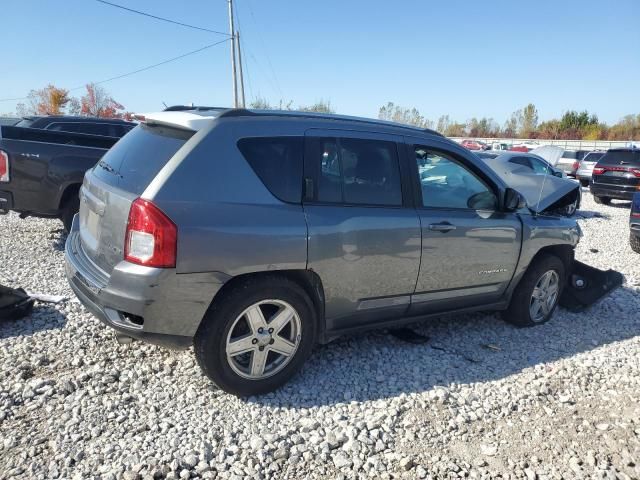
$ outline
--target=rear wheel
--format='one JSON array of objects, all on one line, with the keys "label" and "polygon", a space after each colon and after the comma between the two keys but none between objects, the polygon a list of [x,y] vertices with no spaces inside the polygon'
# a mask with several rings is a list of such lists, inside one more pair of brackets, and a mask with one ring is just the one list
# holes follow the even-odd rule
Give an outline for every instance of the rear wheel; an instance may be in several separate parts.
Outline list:
[{"label": "rear wheel", "polygon": [[640,253],[640,236],[637,236],[632,233],[630,235],[630,245],[633,251],[637,253]]},{"label": "rear wheel", "polygon": [[557,256],[542,254],[531,264],[513,293],[509,307],[502,315],[506,321],[520,327],[528,327],[545,323],[550,319],[557,305],[564,286],[565,278],[565,271],[563,262]]},{"label": "rear wheel", "polygon": [[611,199],[610,197],[596,196],[594,194],[594,200],[596,204],[603,204],[607,205],[610,203]]},{"label": "rear wheel", "polygon": [[67,200],[63,206],[60,218],[63,221],[64,229],[67,233],[70,232],[74,215],[79,212],[80,200],[77,194]]},{"label": "rear wheel", "polygon": [[288,381],[301,367],[310,354],[316,339],[316,322],[312,303],[302,288],[295,283],[285,278],[275,276],[249,280],[225,293],[221,299],[215,300],[206,315],[195,337],[194,343],[196,357],[203,372],[224,391],[240,396],[251,396],[273,391]]},{"label": "rear wheel", "polygon": [[589,185],[589,180],[584,179],[580,179],[580,183],[582,187],[588,187]]}]

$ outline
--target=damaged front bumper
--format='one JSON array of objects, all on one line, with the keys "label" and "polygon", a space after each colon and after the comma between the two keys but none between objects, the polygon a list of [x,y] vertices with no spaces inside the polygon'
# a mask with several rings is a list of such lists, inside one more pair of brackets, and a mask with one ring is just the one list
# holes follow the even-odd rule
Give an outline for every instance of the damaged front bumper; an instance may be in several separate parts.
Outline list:
[{"label": "damaged front bumper", "polygon": [[601,270],[578,261],[574,260],[568,277],[567,282],[559,302],[560,305],[570,311],[575,312],[583,311],[623,284],[624,277],[621,273],[610,269],[606,271]]}]

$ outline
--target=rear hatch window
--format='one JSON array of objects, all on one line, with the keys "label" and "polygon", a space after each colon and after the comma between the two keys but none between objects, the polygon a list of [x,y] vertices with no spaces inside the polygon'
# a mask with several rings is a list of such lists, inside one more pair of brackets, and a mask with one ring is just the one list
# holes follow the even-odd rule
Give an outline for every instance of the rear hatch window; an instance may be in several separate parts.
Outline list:
[{"label": "rear hatch window", "polygon": [[140,124],[116,143],[104,156],[94,168],[93,172],[96,177],[103,181],[126,191],[140,195],[164,166],[195,132],[172,127],[146,124]]},{"label": "rear hatch window", "polygon": [[640,149],[636,150],[615,150],[607,152],[598,162],[598,165],[619,166],[631,166],[636,167],[640,166]]}]

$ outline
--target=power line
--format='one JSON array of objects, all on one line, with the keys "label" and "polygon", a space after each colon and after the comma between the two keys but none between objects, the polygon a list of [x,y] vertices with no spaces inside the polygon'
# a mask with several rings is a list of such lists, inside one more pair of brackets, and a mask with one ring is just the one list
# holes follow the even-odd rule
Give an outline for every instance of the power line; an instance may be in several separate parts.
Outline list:
[{"label": "power line", "polygon": [[[89,82],[98,85],[119,79],[161,66],[166,64],[183,58],[197,53],[228,41],[231,39],[229,38],[204,46],[200,48],[183,54],[163,61],[155,64],[151,65],[129,72],[109,78],[95,82]],[[0,99],[0,102],[22,100],[30,98],[28,97],[22,97],[20,98],[14,98]],[[67,90],[70,92],[85,88],[85,84],[80,86]]]},{"label": "power line", "polygon": [[[172,62],[194,54],[213,47],[217,45],[221,44],[230,40],[229,38],[210,44],[200,48],[155,64],[130,72],[93,83],[97,85],[105,83],[114,80],[122,78],[138,73]],[[69,91],[76,90],[80,88],[84,88],[84,84],[83,86],[75,88]]]},{"label": "power line", "polygon": [[255,18],[252,6],[252,0],[250,0],[247,4],[249,7],[250,14],[255,27],[256,27],[256,31],[259,38],[260,43],[267,60],[267,62],[271,70],[276,87],[280,94],[281,98],[283,97],[283,93],[280,87],[275,71],[272,64],[267,50],[266,45],[260,32],[260,28]]},{"label": "power line", "polygon": [[96,0],[97,2],[124,10],[158,20],[178,25],[185,27],[216,34],[228,36],[230,35],[227,33],[213,30],[184,23],[161,17],[133,9],[104,0]]}]

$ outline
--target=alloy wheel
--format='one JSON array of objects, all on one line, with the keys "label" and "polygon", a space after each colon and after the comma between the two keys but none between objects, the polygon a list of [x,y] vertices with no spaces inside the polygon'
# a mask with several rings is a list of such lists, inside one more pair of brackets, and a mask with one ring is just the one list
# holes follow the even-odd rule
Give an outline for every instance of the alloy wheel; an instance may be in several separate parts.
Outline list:
[{"label": "alloy wheel", "polygon": [[531,297],[529,311],[531,320],[536,323],[544,321],[549,314],[554,308],[558,298],[560,283],[559,274],[554,270],[549,270],[540,277],[535,286]]},{"label": "alloy wheel", "polygon": [[261,380],[276,374],[288,365],[294,356],[300,344],[302,323],[296,310],[289,304],[281,300],[270,299],[258,302],[245,309],[233,322],[226,339],[226,352],[227,362],[234,372],[244,378],[254,380]]}]

